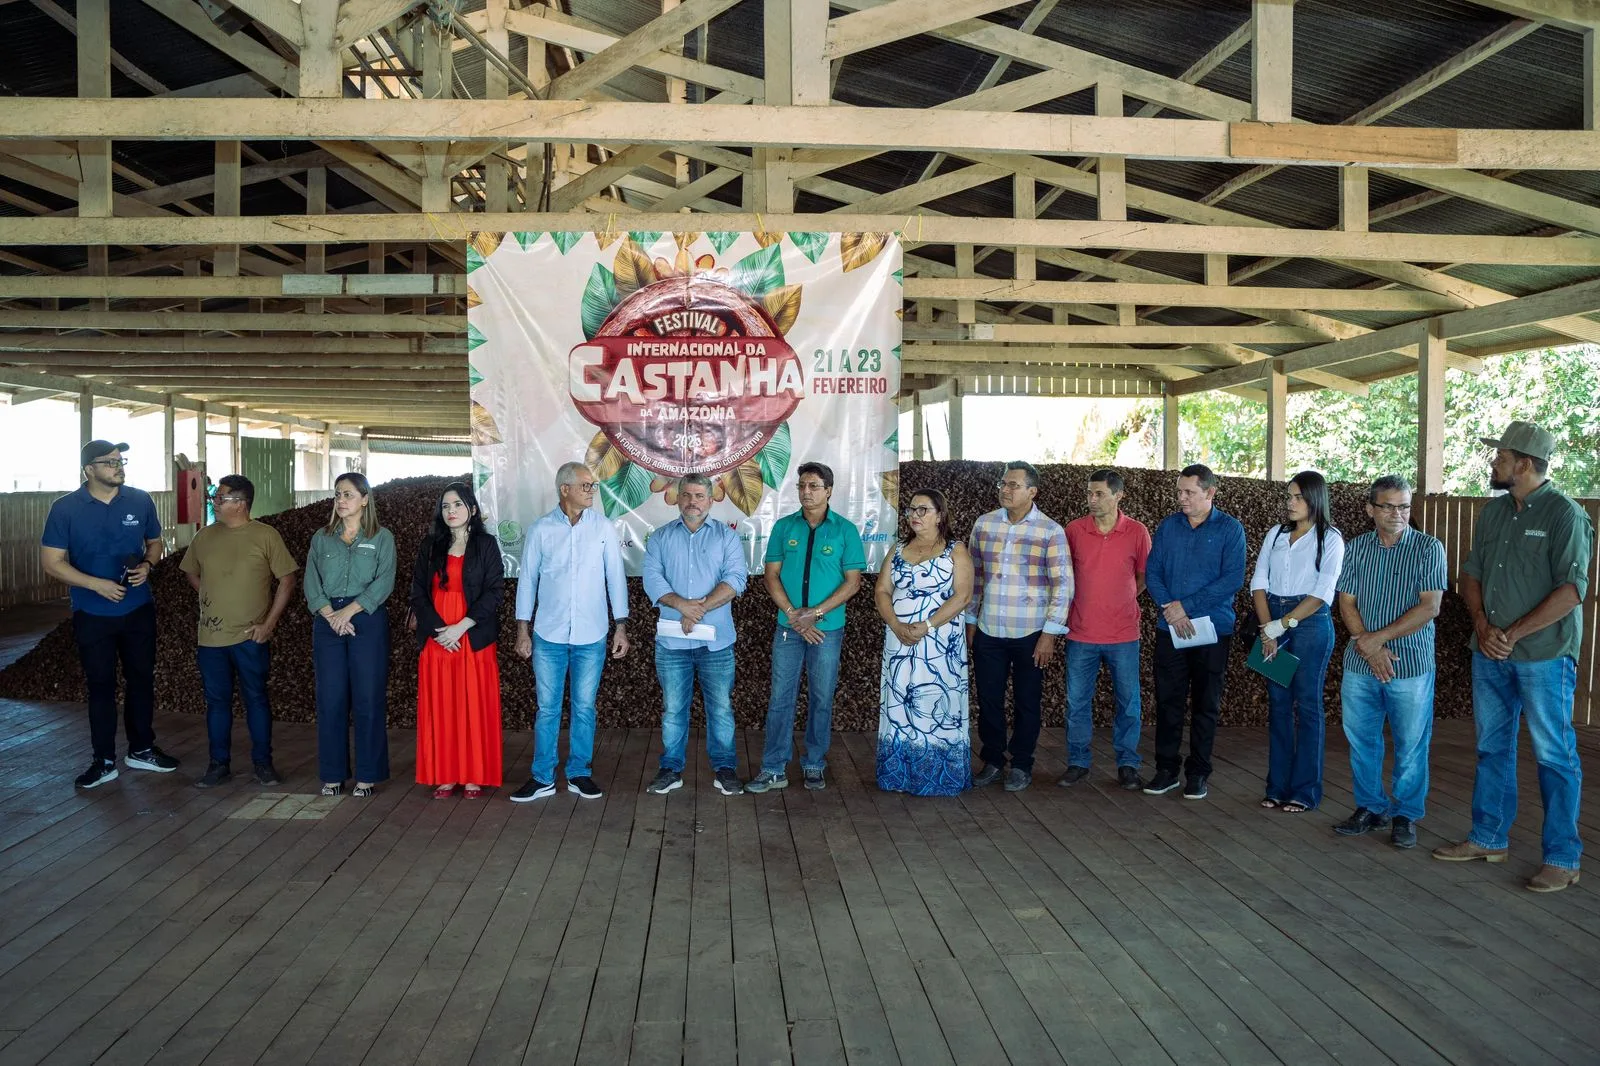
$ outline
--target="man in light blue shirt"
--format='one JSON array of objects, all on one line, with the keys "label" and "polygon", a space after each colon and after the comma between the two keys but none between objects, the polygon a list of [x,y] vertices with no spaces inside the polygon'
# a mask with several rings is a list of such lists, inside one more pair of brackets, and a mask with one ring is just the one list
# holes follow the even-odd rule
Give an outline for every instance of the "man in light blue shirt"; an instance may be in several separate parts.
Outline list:
[{"label": "man in light blue shirt", "polygon": [[532,661],[537,702],[531,779],[509,797],[514,802],[527,802],[554,794],[564,685],[571,677],[571,720],[566,768],[567,790],[586,800],[604,795],[590,774],[596,721],[596,696],[607,649],[608,609],[616,624],[610,640],[611,656],[621,659],[629,650],[627,589],[618,536],[612,524],[593,509],[597,480],[587,466],[569,461],[557,473],[558,506],[528,526],[522,557],[516,602],[517,654]]},{"label": "man in light blue shirt", "polygon": [[677,488],[680,518],[653,531],[647,543],[643,571],[644,589],[651,602],[659,607],[662,623],[676,622],[683,635],[656,635],[656,671],[663,690],[662,754],[657,775],[646,790],[660,795],[679,788],[685,762],[689,715],[695,680],[699,680],[707,718],[707,753],[715,774],[715,787],[725,795],[741,794],[745,788],[738,776],[731,694],[735,670],[733,644],[736,639],[730,602],[745,589],[748,574],[743,550],[736,532],[722,523],[706,520],[712,504],[712,482],[700,473],[680,477]]}]

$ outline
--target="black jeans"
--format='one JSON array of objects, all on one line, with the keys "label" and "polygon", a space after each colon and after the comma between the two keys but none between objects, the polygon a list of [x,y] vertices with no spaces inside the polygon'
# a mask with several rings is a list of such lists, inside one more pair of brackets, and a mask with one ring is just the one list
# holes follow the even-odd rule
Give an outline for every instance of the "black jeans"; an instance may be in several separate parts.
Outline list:
[{"label": "black jeans", "polygon": [[1170,632],[1158,628],[1154,650],[1154,680],[1157,709],[1155,756],[1157,771],[1175,774],[1179,771],[1185,717],[1190,717],[1190,754],[1182,766],[1188,775],[1209,775],[1212,770],[1211,758],[1232,635],[1219,635],[1216,644],[1184,649],[1174,648]]},{"label": "black jeans", "polygon": [[973,649],[973,666],[980,707],[978,728],[983,763],[1004,767],[1008,753],[1005,707],[1006,686],[1009,677],[1013,687],[1015,718],[1009,746],[1009,760],[1012,766],[1030,772],[1041,725],[1041,704],[1043,671],[1033,663],[1033,655],[1040,633],[1014,638],[1001,638],[988,635],[980,627],[976,633]]},{"label": "black jeans", "polygon": [[117,661],[121,660],[125,687],[124,720],[128,751],[141,752],[153,747],[154,678],[156,657],[156,609],[152,602],[125,615],[105,616],[76,611],[73,615],[74,631],[86,679],[90,728],[94,756],[106,762],[114,762],[116,754],[117,698]]}]

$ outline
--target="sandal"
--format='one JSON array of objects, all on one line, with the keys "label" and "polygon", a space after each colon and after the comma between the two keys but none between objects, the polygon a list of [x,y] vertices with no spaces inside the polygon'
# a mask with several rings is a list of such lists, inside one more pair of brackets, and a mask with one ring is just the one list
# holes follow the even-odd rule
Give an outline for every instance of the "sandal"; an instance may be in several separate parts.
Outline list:
[{"label": "sandal", "polygon": [[1280,807],[1280,801],[1269,797],[1264,797],[1260,802],[1260,807],[1267,809],[1274,809]]},{"label": "sandal", "polygon": [[471,784],[463,786],[463,797],[470,800],[482,798],[484,790],[481,786]]},{"label": "sandal", "polygon": [[327,797],[335,797],[340,795],[342,791],[342,782],[338,783],[324,783],[321,787],[320,792],[320,796]]},{"label": "sandal", "polygon": [[437,800],[449,799],[453,794],[456,786],[453,783],[436,787],[433,792],[433,798]]},{"label": "sandal", "polygon": [[1308,806],[1294,801],[1290,801],[1283,804],[1281,809],[1284,813],[1291,814],[1303,813],[1310,809]]},{"label": "sandal", "polygon": [[352,791],[352,797],[363,798],[371,797],[374,793],[374,786],[371,784],[364,784],[358,783]]}]

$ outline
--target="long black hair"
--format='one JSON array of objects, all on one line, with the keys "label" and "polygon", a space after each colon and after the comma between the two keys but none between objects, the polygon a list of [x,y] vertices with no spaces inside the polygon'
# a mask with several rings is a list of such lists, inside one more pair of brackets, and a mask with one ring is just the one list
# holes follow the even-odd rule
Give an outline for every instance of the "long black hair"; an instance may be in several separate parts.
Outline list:
[{"label": "long black hair", "polygon": [[456,481],[444,487],[434,511],[429,535],[431,573],[437,575],[440,588],[448,587],[448,554],[453,535],[449,526],[443,521],[442,510],[444,496],[452,492],[469,508],[470,516],[467,528],[468,542],[481,534],[487,535],[476,495],[467,483]]},{"label": "long black hair", "polygon": [[[1308,511],[1308,516],[1316,531],[1317,539],[1316,569],[1320,572],[1323,559],[1325,534],[1330,527],[1330,497],[1325,478],[1318,471],[1306,470],[1296,474],[1289,483],[1298,487]],[[1279,525],[1278,537],[1289,531],[1288,523]]]}]

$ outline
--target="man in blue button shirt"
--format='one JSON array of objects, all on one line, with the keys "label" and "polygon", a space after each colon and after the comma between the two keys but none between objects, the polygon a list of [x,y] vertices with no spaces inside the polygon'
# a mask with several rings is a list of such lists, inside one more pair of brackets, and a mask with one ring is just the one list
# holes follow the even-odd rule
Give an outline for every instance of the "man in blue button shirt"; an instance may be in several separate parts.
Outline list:
[{"label": "man in blue button shirt", "polygon": [[606,654],[609,619],[616,619],[609,650],[615,659],[627,655],[628,594],[618,535],[612,524],[593,509],[598,482],[588,466],[570,461],[557,471],[558,506],[529,525],[518,577],[516,654],[532,661],[537,699],[531,779],[509,797],[512,802],[527,802],[554,794],[564,685],[571,679],[571,720],[566,768],[567,790],[586,800],[604,795],[591,775],[596,718],[596,697]]},{"label": "man in blue button shirt", "polygon": [[[1235,624],[1234,600],[1245,579],[1246,542],[1242,523],[1213,506],[1219,478],[1203,463],[1183,468],[1177,482],[1178,512],[1163,520],[1156,530],[1146,569],[1147,588],[1160,609],[1154,653],[1154,677],[1157,712],[1155,743],[1156,775],[1143,791],[1156,796],[1177,788],[1180,764],[1185,769],[1184,799],[1205,799],[1230,643]],[[1217,633],[1215,642],[1180,648],[1174,645],[1174,635],[1183,640],[1196,636],[1195,619],[1208,618]],[[1190,752],[1186,763],[1179,763],[1185,718],[1190,718]]]},{"label": "man in blue button shirt", "polygon": [[86,678],[93,757],[89,769],[75,779],[76,787],[88,789],[116,779],[117,661],[121,659],[125,688],[124,725],[128,747],[125,766],[163,773],[177,769],[178,761],[155,746],[153,725],[156,642],[155,607],[148,580],[151,567],[162,555],[161,526],[149,494],[125,485],[124,454],[129,445],[96,440],[83,445],[79,457],[85,484],[52,504],[41,539],[41,560],[46,574],[70,587],[74,630]]},{"label": "man in blue button shirt", "polygon": [[649,600],[660,608],[661,623],[677,623],[670,636],[658,630],[655,649],[656,673],[663,689],[662,754],[657,775],[646,790],[660,795],[679,788],[685,763],[689,715],[695,680],[699,680],[706,713],[708,755],[715,774],[715,787],[725,795],[741,794],[745,788],[738,776],[731,694],[736,669],[732,645],[736,639],[730,602],[745,589],[748,576],[740,539],[729,526],[707,519],[712,503],[712,482],[701,473],[681,476],[677,486],[680,518],[654,530],[647,541],[642,583]]}]

